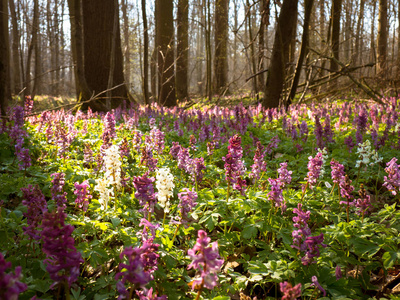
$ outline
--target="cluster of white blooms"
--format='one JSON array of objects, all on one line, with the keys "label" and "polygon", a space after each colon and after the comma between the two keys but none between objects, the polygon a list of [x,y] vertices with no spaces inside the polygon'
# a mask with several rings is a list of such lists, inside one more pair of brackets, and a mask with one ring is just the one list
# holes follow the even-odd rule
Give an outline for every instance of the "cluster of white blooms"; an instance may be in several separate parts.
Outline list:
[{"label": "cluster of white blooms", "polygon": [[356,153],[359,154],[360,159],[356,161],[356,168],[360,167],[361,164],[364,164],[365,166],[369,165],[373,165],[382,161],[384,159],[383,158],[379,156],[377,151],[371,148],[371,144],[369,140],[367,140],[363,143],[358,145],[358,148]]},{"label": "cluster of white blooms", "polygon": [[325,173],[325,169],[324,167],[326,160],[327,162],[328,156],[327,151],[325,147],[321,150],[319,147],[317,151],[320,153],[321,153],[322,157],[322,165],[320,170],[320,174],[319,178],[322,178]]},{"label": "cluster of white blooms", "polygon": [[113,145],[104,151],[105,153],[104,161],[106,170],[105,173],[105,178],[107,178],[108,182],[109,185],[116,186],[118,189],[121,185],[121,168],[122,162],[121,164],[120,157],[119,148],[117,145]]},{"label": "cluster of white blooms", "polygon": [[173,195],[173,191],[172,191],[175,186],[173,182],[174,178],[170,171],[169,167],[165,167],[159,169],[156,174],[156,187],[158,191],[158,202],[161,207],[163,207],[165,212],[168,213],[169,211],[170,203],[168,200],[168,198]]},{"label": "cluster of white blooms", "polygon": [[107,179],[108,178],[100,178],[96,180],[95,192],[96,191],[98,191],[100,194],[99,202],[100,202],[102,209],[107,209],[108,201],[109,203],[110,194],[112,191],[113,190],[108,188],[109,183]]}]

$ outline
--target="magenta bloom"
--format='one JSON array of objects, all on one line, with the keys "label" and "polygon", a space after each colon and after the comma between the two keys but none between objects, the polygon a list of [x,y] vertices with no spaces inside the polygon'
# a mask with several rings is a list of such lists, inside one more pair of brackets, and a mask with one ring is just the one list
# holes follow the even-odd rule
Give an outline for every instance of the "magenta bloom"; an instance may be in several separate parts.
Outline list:
[{"label": "magenta bloom", "polygon": [[394,195],[395,195],[400,192],[400,165],[395,162],[397,162],[397,158],[393,157],[390,162],[387,163],[387,168],[386,166],[385,170],[388,174],[388,176],[384,176],[384,182],[383,186],[384,186]]},{"label": "magenta bloom", "polygon": [[278,168],[278,176],[279,174],[278,180],[282,188],[283,187],[291,183],[292,178],[291,175],[293,172],[287,170],[287,162],[284,162],[280,164],[280,168]]},{"label": "magenta bloom", "polygon": [[165,295],[158,297],[157,294],[154,294],[153,296],[153,288],[148,289],[150,290],[145,289],[141,291],[136,291],[136,293],[138,296],[140,300],[166,300],[169,298]]},{"label": "magenta bloom", "polygon": [[89,205],[89,201],[92,197],[89,193],[88,188],[90,187],[88,181],[86,180],[80,184],[77,182],[74,183],[75,190],[74,193],[77,197],[75,201],[79,208],[83,209],[83,211],[87,211]]},{"label": "magenta bloom", "polygon": [[50,175],[53,177],[52,181],[51,193],[52,191],[52,198],[56,203],[59,207],[64,207],[65,209],[67,200],[66,197],[67,193],[62,191],[65,184],[65,174],[63,173],[54,173]]},{"label": "magenta bloom", "polygon": [[294,300],[301,296],[301,283],[298,284],[293,287],[292,284],[286,281],[280,283],[280,291],[281,291],[283,295],[281,299],[284,300]]},{"label": "magenta bloom", "polygon": [[196,192],[195,192],[193,187],[192,191],[187,188],[185,188],[183,192],[177,194],[180,201],[178,205],[180,209],[182,222],[186,222],[188,218],[188,215],[196,205],[196,201],[198,196]]},{"label": "magenta bloom", "polygon": [[311,156],[307,159],[309,159],[308,167],[309,173],[308,171],[306,179],[310,187],[311,188],[312,188],[316,185],[317,181],[321,174],[321,170],[323,165],[323,156],[321,152],[318,152],[314,158]]},{"label": "magenta bloom", "polygon": [[333,158],[331,162],[330,161],[332,171],[331,172],[331,176],[333,180],[334,183],[339,184],[340,184],[341,181],[344,180],[345,173],[344,170],[344,166],[335,160]]},{"label": "magenta bloom", "polygon": [[316,276],[312,276],[312,282],[311,286],[315,286],[317,288],[322,292],[324,297],[326,296],[326,292],[324,288],[319,284],[318,279]]},{"label": "magenta bloom", "polygon": [[12,272],[6,273],[6,269],[11,269],[12,265],[11,262],[7,262],[4,258],[2,253],[0,251],[0,299],[4,299],[9,300],[18,299],[19,294],[23,292],[27,289],[27,284],[20,282],[21,276],[22,278],[21,271],[21,267],[19,266],[15,268],[14,275]]},{"label": "magenta bloom", "polygon": [[225,170],[226,180],[232,184],[233,188],[241,192],[243,196],[245,192],[246,182],[241,178],[244,174],[245,168],[242,160],[243,152],[241,145],[241,138],[239,135],[235,135],[229,139],[228,154],[221,159],[225,162]]},{"label": "magenta bloom", "polygon": [[126,263],[122,262],[119,265],[119,271],[114,278],[117,280],[117,289],[120,295],[117,299],[123,299],[129,294],[124,284],[128,283],[133,284],[135,289],[144,286],[154,278],[152,274],[157,268],[157,260],[159,256],[156,252],[158,250],[159,244],[152,244],[152,239],[149,239],[143,242],[143,246],[134,248],[130,247],[125,248],[120,255],[121,262],[125,258]]},{"label": "magenta bloom", "polygon": [[355,203],[355,207],[359,208],[358,209],[357,214],[362,214],[363,216],[370,210],[371,206],[370,195],[367,194],[365,189],[364,188],[363,184],[362,183],[359,192],[359,194],[360,198],[356,199]]},{"label": "magenta bloom", "polygon": [[340,204],[353,205],[354,205],[354,203],[350,201],[355,197],[353,197],[352,192],[354,191],[354,187],[351,184],[352,182],[346,174],[344,177],[344,179],[339,184],[341,196],[347,200],[345,201],[340,201]]},{"label": "magenta bloom", "polygon": [[31,239],[38,240],[40,239],[40,232],[38,228],[43,218],[43,214],[47,211],[47,203],[43,194],[37,185],[34,187],[30,185],[26,188],[22,188],[23,196],[24,200],[22,202],[23,205],[27,206],[27,212],[23,214],[27,219],[28,226],[23,228],[24,231]]},{"label": "magenta bloom", "polygon": [[42,223],[42,231],[41,236],[43,243],[42,251],[46,254],[47,259],[43,260],[51,279],[55,282],[53,286],[60,282],[67,282],[69,286],[76,281],[79,275],[79,269],[80,265],[83,261],[81,254],[77,250],[74,245],[74,239],[71,235],[74,229],[73,225],[65,225],[66,212],[64,213],[63,208],[59,207],[57,211],[51,212],[45,212]]},{"label": "magenta bloom", "polygon": [[319,246],[325,247],[324,248],[327,246],[324,243],[323,245],[323,241],[324,237],[322,232],[320,235],[316,236],[310,236],[306,237],[305,242],[307,246],[307,251],[306,249],[305,256],[301,259],[303,265],[307,265],[311,263],[315,263],[314,258],[315,257],[320,257]]},{"label": "magenta bloom", "polygon": [[136,199],[138,199],[141,206],[143,206],[142,212],[143,211],[154,212],[154,206],[156,202],[156,193],[154,192],[154,188],[153,183],[156,179],[153,177],[147,177],[147,173],[146,173],[142,176],[137,176],[133,178],[133,183],[136,190],[135,195]]},{"label": "magenta bloom", "polygon": [[193,268],[198,270],[201,275],[193,281],[192,290],[197,286],[203,286],[208,289],[213,289],[217,284],[218,279],[216,274],[221,267],[224,261],[225,260],[221,259],[218,251],[218,246],[217,242],[213,242],[210,247],[210,243],[211,239],[208,237],[206,232],[202,230],[198,230],[198,238],[194,247],[188,250],[188,254],[192,260],[187,269]]},{"label": "magenta bloom", "polygon": [[335,272],[336,280],[340,280],[338,279],[342,278],[342,273],[341,269],[339,265],[337,265],[335,269]]},{"label": "magenta bloom", "polygon": [[254,178],[254,182],[260,178],[260,173],[266,171],[266,163],[264,160],[264,152],[265,154],[264,148],[261,143],[262,142],[257,141],[257,148],[253,159],[254,163],[251,167],[252,171],[251,172],[250,177]]},{"label": "magenta bloom", "polygon": [[277,207],[281,207],[283,213],[285,211],[286,207],[285,203],[284,202],[282,191],[280,182],[278,179],[274,179],[268,178],[271,188],[271,190],[268,194],[268,200],[269,200],[276,204],[274,205]]}]

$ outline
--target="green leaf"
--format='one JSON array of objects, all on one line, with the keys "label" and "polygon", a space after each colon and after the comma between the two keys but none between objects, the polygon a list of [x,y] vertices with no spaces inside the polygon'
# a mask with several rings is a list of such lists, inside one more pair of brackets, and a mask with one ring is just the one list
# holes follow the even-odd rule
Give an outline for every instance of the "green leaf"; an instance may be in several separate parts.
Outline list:
[{"label": "green leaf", "polygon": [[256,228],[254,224],[249,224],[245,225],[243,230],[242,233],[242,237],[245,239],[251,239],[256,237],[258,231],[257,226]]},{"label": "green leaf", "polygon": [[218,297],[214,297],[213,300],[228,300],[232,299],[228,296],[216,296]]}]

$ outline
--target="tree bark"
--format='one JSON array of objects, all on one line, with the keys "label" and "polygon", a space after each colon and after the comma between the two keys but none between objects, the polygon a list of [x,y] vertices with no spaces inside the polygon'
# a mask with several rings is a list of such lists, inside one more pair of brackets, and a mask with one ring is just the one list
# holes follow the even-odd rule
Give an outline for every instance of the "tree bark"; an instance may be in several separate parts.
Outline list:
[{"label": "tree bark", "polygon": [[305,0],[304,7],[305,5],[304,12],[304,16],[303,31],[301,47],[299,55],[292,84],[287,101],[286,102],[286,108],[290,105],[295,96],[300,77],[300,75],[304,59],[307,54],[308,50],[309,35],[310,21],[313,4],[314,0]]},{"label": "tree bark", "polygon": [[[362,57],[361,52],[361,44],[360,40],[362,39],[361,32],[361,25],[363,24],[364,12],[365,0],[360,0],[359,7],[359,14],[356,27],[355,46],[355,50],[352,61],[354,65],[361,65],[362,61],[361,60]],[[358,72],[357,72],[359,76],[360,78],[360,73]]]},{"label": "tree bark", "polygon": [[20,37],[18,22],[14,0],[9,0],[9,6],[11,15],[12,33],[13,36],[12,41],[12,54],[13,74],[12,72],[13,78],[13,92],[16,96],[21,92],[22,88],[21,68],[20,59],[20,49],[19,45]]},{"label": "tree bark", "polygon": [[7,111],[9,96],[10,98],[9,73],[9,47],[8,24],[8,4],[6,0],[0,1],[0,110],[1,116],[5,116]]},{"label": "tree bark", "polygon": [[173,0],[156,0],[157,9],[156,10],[157,26],[156,30],[158,51],[158,69],[160,78],[159,85],[159,96],[158,101],[160,105],[171,107],[176,106],[175,83],[174,52],[174,44],[173,46],[174,38],[173,13]]},{"label": "tree bark", "polygon": [[388,5],[387,0],[379,0],[379,8],[378,25],[377,48],[377,74],[381,80],[387,79],[387,55],[388,33]]},{"label": "tree bark", "polygon": [[290,45],[294,36],[294,24],[296,20],[298,0],[284,0],[281,9],[277,23],[270,67],[268,73],[263,102],[262,103],[265,108],[272,108],[279,107],[279,102],[285,79],[286,71],[286,67],[289,57]]},{"label": "tree bark", "polygon": [[[265,69],[265,53],[266,49],[265,44],[265,36],[266,30],[269,25],[270,9],[270,0],[261,0],[260,4],[260,23],[259,36],[258,34],[259,40],[259,47],[258,52],[259,50],[258,59],[258,72],[260,72]],[[259,92],[263,90],[264,86],[264,72],[259,75],[258,83],[258,87],[257,89]]]},{"label": "tree bark", "polygon": [[144,53],[143,58],[143,88],[144,100],[145,104],[149,104],[150,103],[149,98],[149,57],[148,59],[149,51],[149,43],[148,26],[147,21],[146,4],[146,0],[142,0],[141,2],[142,6],[142,10],[143,28],[144,32],[143,33],[143,49]]},{"label": "tree bark", "polygon": [[220,93],[224,92],[227,87],[228,66],[227,53],[228,31],[229,5],[229,0],[216,0],[215,5],[215,48],[214,63],[215,85],[215,92]]},{"label": "tree bark", "polygon": [[188,70],[189,54],[188,31],[189,27],[188,18],[189,4],[188,0],[178,0],[177,17],[177,48],[176,71],[176,86],[177,98],[182,101],[186,100],[189,96],[188,91]]},{"label": "tree bark", "polygon": [[342,0],[332,0],[332,25],[331,44],[332,54],[335,59],[330,60],[330,67],[331,71],[335,72],[340,68],[336,62],[337,61],[339,61],[339,57],[340,35],[340,18],[341,12]]}]

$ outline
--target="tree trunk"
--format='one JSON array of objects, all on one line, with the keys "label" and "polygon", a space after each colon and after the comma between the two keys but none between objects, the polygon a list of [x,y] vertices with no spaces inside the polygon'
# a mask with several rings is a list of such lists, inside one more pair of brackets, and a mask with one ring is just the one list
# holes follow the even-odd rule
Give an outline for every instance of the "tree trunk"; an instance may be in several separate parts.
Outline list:
[{"label": "tree trunk", "polygon": [[10,98],[9,73],[9,47],[8,24],[8,4],[6,0],[0,1],[0,112],[1,116],[5,116],[7,111],[9,96]]},{"label": "tree trunk", "polygon": [[[361,65],[361,56],[362,58],[361,51],[361,47],[360,39],[362,39],[361,30],[361,25],[363,24],[364,12],[365,0],[360,0],[359,7],[359,14],[356,27],[355,46],[355,51],[352,59],[354,64],[357,65]],[[361,74],[361,69],[360,71],[357,71],[359,78]]]},{"label": "tree trunk", "polygon": [[294,23],[296,22],[297,8],[298,0],[284,0],[281,9],[277,23],[270,67],[267,77],[263,102],[263,106],[267,108],[272,108],[279,107],[279,102],[285,79],[286,71],[286,66],[289,56],[290,45],[294,36]]},{"label": "tree trunk", "polygon": [[189,4],[188,0],[178,0],[177,17],[177,48],[176,71],[176,86],[177,98],[182,101],[186,100],[189,96],[188,91],[188,70],[189,54],[188,47],[189,49],[188,38],[188,31],[189,27],[188,18]]},{"label": "tree trunk", "polygon": [[[129,99],[128,91],[124,83],[123,64],[120,33],[119,18],[117,18],[117,24],[116,28],[114,57],[111,57],[113,40],[114,17],[116,10],[117,1],[113,0],[104,0],[100,1],[94,0],[82,0],[84,55],[84,71],[87,84],[92,92],[96,95],[102,93],[99,97],[104,99],[108,84],[111,68],[111,61],[115,62],[112,74],[112,81],[111,85],[113,88],[111,95],[112,99],[111,108],[115,108],[121,105],[125,99]],[[87,103],[83,103],[82,109],[86,109],[89,105],[94,110],[108,110],[104,107],[105,101],[100,99]]]},{"label": "tree trunk", "polygon": [[12,48],[13,80],[13,92],[16,96],[21,92],[22,88],[21,68],[20,59],[20,49],[19,45],[20,37],[18,22],[14,0],[9,0],[9,6],[11,15],[12,31],[13,36],[12,41]]},{"label": "tree trunk", "polygon": [[78,101],[85,101],[89,99],[92,95],[92,93],[87,85],[84,68],[83,49],[83,44],[82,9],[80,0],[68,0],[69,11],[70,15],[71,33],[71,46],[74,69],[75,84],[76,92],[76,96]]},{"label": "tree trunk", "polygon": [[[258,68],[258,72],[263,71],[265,68],[265,50],[266,52],[265,43],[265,29],[269,26],[270,8],[270,0],[261,0],[260,4],[260,23],[259,36],[258,34],[259,40],[259,45]],[[259,74],[258,83],[258,89],[257,87],[258,92],[262,91],[264,87],[264,73]]]},{"label": "tree trunk", "polygon": [[157,16],[157,26],[156,30],[158,51],[158,69],[160,78],[159,85],[159,96],[158,101],[160,105],[171,107],[176,105],[174,65],[174,44],[173,46],[174,38],[173,13],[173,0],[156,0],[157,10],[156,8]]},{"label": "tree trunk", "polygon": [[330,67],[331,71],[337,71],[339,68],[337,63],[336,60],[339,61],[339,56],[340,34],[340,18],[341,12],[342,0],[333,0],[332,7],[332,24],[331,45],[332,53],[334,58],[336,58],[330,61]]},{"label": "tree trunk", "polygon": [[379,9],[378,24],[377,47],[377,74],[381,80],[387,79],[387,55],[388,33],[388,5],[387,0],[379,0]]},{"label": "tree trunk", "polygon": [[215,84],[215,92],[220,93],[224,92],[227,87],[228,79],[227,80],[228,70],[227,50],[228,34],[228,29],[229,7],[229,0],[216,0],[215,5],[215,51],[214,62]]},{"label": "tree trunk", "polygon": [[148,54],[149,56],[149,43],[148,26],[147,21],[146,4],[146,0],[142,0],[141,5],[142,3],[142,10],[143,28],[144,32],[143,33],[143,44],[144,50],[143,48],[144,53],[143,58],[143,88],[144,100],[145,104],[149,104],[150,103],[149,98],[149,61]]},{"label": "tree trunk", "polygon": [[288,99],[286,102],[286,108],[290,105],[295,96],[300,77],[300,75],[304,59],[307,54],[308,50],[309,33],[310,23],[311,14],[314,0],[305,0],[304,7],[305,5],[304,12],[304,16],[303,31],[301,47],[300,52],[297,63],[291,89],[289,93]]}]

